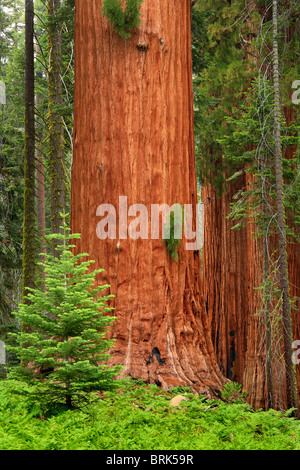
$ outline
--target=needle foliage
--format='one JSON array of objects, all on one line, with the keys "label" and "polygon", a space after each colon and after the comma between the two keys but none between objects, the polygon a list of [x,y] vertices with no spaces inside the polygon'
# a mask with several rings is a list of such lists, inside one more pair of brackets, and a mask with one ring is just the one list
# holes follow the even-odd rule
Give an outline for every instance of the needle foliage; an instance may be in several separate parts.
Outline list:
[{"label": "needle foliage", "polygon": [[104,0],[102,8],[102,11],[104,15],[109,21],[110,24],[114,26],[115,31],[125,40],[131,36],[130,32],[135,28],[137,28],[140,24],[140,7],[143,1],[144,0]]},{"label": "needle foliage", "polygon": [[[32,399],[42,402],[46,407],[60,405],[73,408],[88,400],[89,392],[112,388],[114,375],[121,369],[117,366],[108,368],[106,362],[109,356],[108,351],[114,341],[105,339],[107,329],[113,322],[115,317],[108,314],[112,309],[106,304],[112,295],[100,295],[102,291],[107,290],[109,285],[94,286],[96,277],[102,270],[90,270],[92,260],[83,260],[88,256],[85,252],[77,255],[72,253],[71,238],[80,238],[77,234],[70,235],[65,224],[63,234],[58,235],[62,242],[60,258],[48,254],[45,262],[42,262],[45,273],[45,290],[31,289],[26,302],[21,304],[18,311],[14,313],[22,327],[20,332],[11,334],[11,339],[17,344],[9,348],[20,358],[20,365],[13,367],[7,377],[16,379],[29,385]],[[57,233],[48,237],[57,237]]]}]

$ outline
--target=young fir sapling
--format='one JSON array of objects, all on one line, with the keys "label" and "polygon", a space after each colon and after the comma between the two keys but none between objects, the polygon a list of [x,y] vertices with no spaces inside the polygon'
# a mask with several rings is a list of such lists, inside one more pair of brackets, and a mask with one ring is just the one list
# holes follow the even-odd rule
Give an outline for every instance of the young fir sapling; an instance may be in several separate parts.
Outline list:
[{"label": "young fir sapling", "polygon": [[20,364],[11,369],[8,378],[28,383],[30,397],[33,402],[41,402],[46,408],[61,405],[71,408],[80,406],[91,399],[91,392],[113,388],[113,377],[120,371],[121,366],[113,366],[109,368],[106,364],[113,341],[105,338],[107,329],[113,322],[115,317],[108,315],[112,308],[108,307],[107,302],[112,296],[99,294],[108,289],[108,285],[95,286],[95,278],[103,269],[91,271],[92,260],[82,260],[89,255],[85,253],[76,255],[71,251],[75,246],[70,244],[71,239],[80,238],[79,234],[68,234],[69,230],[64,223],[64,233],[47,236],[50,241],[52,237],[62,240],[60,257],[47,254],[45,262],[41,262],[45,272],[45,290],[31,289],[27,297],[28,302],[20,304],[18,312],[14,313],[22,326],[21,332],[9,335],[16,345],[9,347],[20,358]]}]

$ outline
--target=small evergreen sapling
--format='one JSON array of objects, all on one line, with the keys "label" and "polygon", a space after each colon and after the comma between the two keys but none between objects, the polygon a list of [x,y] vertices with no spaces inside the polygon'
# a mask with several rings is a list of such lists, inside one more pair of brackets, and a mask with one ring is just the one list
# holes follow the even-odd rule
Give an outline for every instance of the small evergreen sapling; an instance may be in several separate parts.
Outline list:
[{"label": "small evergreen sapling", "polygon": [[107,328],[116,318],[106,314],[112,310],[106,303],[112,296],[99,296],[100,292],[108,288],[108,285],[94,287],[96,275],[104,270],[99,269],[90,272],[89,267],[94,261],[81,259],[89,255],[85,253],[74,255],[71,250],[75,246],[70,244],[71,239],[81,237],[77,234],[69,235],[68,228],[64,224],[64,234],[54,236],[62,240],[61,255],[57,258],[48,254],[44,263],[40,263],[45,271],[45,290],[31,289],[27,297],[30,302],[21,304],[18,312],[13,313],[25,327],[18,333],[10,335],[16,340],[17,346],[10,348],[20,357],[21,365],[12,368],[8,377],[26,382],[30,387],[31,399],[41,401],[45,406],[66,405],[69,409],[89,400],[89,392],[112,388],[114,376],[121,370],[120,366],[107,367],[105,363],[109,357],[108,350],[114,341],[105,339]]}]

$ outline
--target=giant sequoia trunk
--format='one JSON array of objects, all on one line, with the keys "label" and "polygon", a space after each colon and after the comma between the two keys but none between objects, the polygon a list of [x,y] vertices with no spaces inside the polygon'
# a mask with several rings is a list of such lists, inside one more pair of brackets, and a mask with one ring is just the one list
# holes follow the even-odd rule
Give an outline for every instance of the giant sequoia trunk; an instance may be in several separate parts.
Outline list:
[{"label": "giant sequoia trunk", "polygon": [[161,238],[153,239],[148,238],[135,240],[118,235],[119,227],[117,222],[117,239],[100,240],[96,234],[96,225],[102,219],[96,215],[98,205],[107,203],[115,206],[118,220],[119,212],[119,196],[127,196],[128,209],[134,203],[144,204],[148,210],[150,226],[150,204],[192,204],[195,216],[197,196],[194,149],[191,62],[191,0],[145,0],[141,9],[142,20],[140,28],[126,41],[120,38],[104,18],[100,9],[102,4],[100,0],[76,0],[75,5],[75,54],[76,58],[74,128],[74,150],[72,171],[71,224],[72,232],[81,232],[81,240],[77,246],[78,250],[87,252],[105,272],[98,280],[110,283],[110,293],[115,296],[114,305],[117,318],[111,333],[116,340],[112,353],[112,362],[124,365],[123,374],[167,387],[177,385],[190,386],[199,391],[213,395],[222,386],[223,378],[216,364],[201,291],[200,257],[197,249],[191,251],[186,249],[184,240],[180,242],[178,262],[170,256]]},{"label": "giant sequoia trunk", "polygon": [[231,184],[222,197],[218,198],[215,189],[208,185],[202,188],[202,198],[204,202],[204,235],[203,258],[203,285],[204,297],[214,346],[218,363],[225,376],[231,380],[241,382],[245,364],[245,353],[247,346],[247,340],[246,329],[250,298],[252,294],[249,282],[249,264],[253,261],[249,258],[248,247],[248,234],[245,228],[238,230],[230,230],[236,224],[226,218],[230,211],[230,204],[236,192],[245,186],[245,177],[241,175],[236,182]]},{"label": "giant sequoia trunk", "polygon": [[[256,289],[263,280],[263,245],[253,235],[255,228],[252,223],[239,230],[230,230],[234,223],[226,218],[230,211],[230,206],[234,194],[245,187],[249,188],[252,176],[242,176],[234,183],[230,184],[228,190],[218,199],[215,191],[208,185],[202,189],[202,200],[205,201],[204,208],[203,286],[204,296],[217,360],[225,376],[242,384],[244,390],[248,392],[249,403],[256,408],[268,408],[268,397],[266,357],[267,337],[263,315],[262,293]],[[272,340],[273,362],[272,366],[274,393],[273,408],[284,409],[288,407],[285,364],[283,358],[283,344],[279,339],[282,334],[280,323],[273,327]],[[297,297],[292,314],[293,337],[299,338],[300,324],[299,320],[300,244],[290,241],[287,246],[290,292],[291,298]],[[276,254],[277,244],[275,237],[269,237],[269,255]],[[292,158],[296,151],[296,146],[289,146],[284,157]],[[286,117],[288,126],[295,118],[290,110],[286,110]],[[300,384],[300,369],[296,367],[298,388]],[[277,329],[277,336],[274,341],[274,334]],[[277,258],[271,257],[273,262]]]},{"label": "giant sequoia trunk", "polygon": [[[262,246],[253,236],[254,227],[250,225],[239,230],[231,230],[233,222],[225,218],[229,213],[233,195],[249,183],[242,176],[236,183],[232,184],[219,200],[213,188],[206,186],[202,192],[202,199],[206,202],[204,216],[203,279],[204,296],[215,350],[218,363],[225,376],[243,385],[243,389],[248,392],[248,401],[253,407],[266,409],[268,404],[266,358],[266,334],[262,312],[262,293],[256,289],[263,281],[263,261]],[[280,342],[273,346],[274,354],[273,359],[274,409],[287,409],[285,372],[285,366],[282,356],[283,346]],[[290,243],[287,247],[291,298],[298,296],[300,269],[300,244]],[[293,330],[294,338],[299,338],[299,297],[293,311]],[[275,239],[269,241],[269,252],[273,254],[277,244]],[[300,369],[296,367],[298,388],[300,384]],[[289,149],[288,156],[296,150]],[[277,340],[281,333],[279,330]]]},{"label": "giant sequoia trunk", "polygon": [[[296,243],[287,243],[287,259],[284,269],[289,271],[289,287],[286,283],[284,287],[286,292],[290,289],[290,297],[298,296],[292,315],[292,325],[285,326],[290,335],[289,344],[284,345],[280,303],[277,307],[277,318],[272,310],[272,339],[265,327],[269,322],[265,312],[262,292],[256,289],[264,279],[264,251],[263,242],[254,238],[253,233],[257,228],[248,222],[247,227],[237,231],[231,231],[232,223],[226,218],[230,211],[230,203],[234,202],[233,195],[244,188],[248,189],[253,182],[253,174],[242,176],[234,183],[230,183],[227,191],[219,200],[216,196],[216,192],[208,185],[203,188],[202,197],[205,202],[204,225],[203,270],[203,286],[205,300],[212,332],[212,336],[218,362],[225,376],[242,384],[248,395],[248,402],[256,408],[268,408],[268,405],[278,409],[283,409],[295,405],[298,397],[294,397],[292,372],[287,380],[284,352],[288,350],[286,357],[288,363],[288,369],[292,370],[291,337],[299,338],[299,307],[300,245]],[[278,238],[269,236],[268,242],[269,255],[272,262],[278,259]],[[291,109],[285,109],[287,125],[296,120]],[[286,151],[285,158],[294,158],[297,146],[289,146]],[[272,367],[268,367],[267,349],[272,350]],[[300,368],[296,367],[298,388],[300,383]],[[273,388],[274,398],[270,399],[270,388]],[[285,295],[286,310],[288,308],[287,295]],[[273,295],[273,307],[276,300]]]}]

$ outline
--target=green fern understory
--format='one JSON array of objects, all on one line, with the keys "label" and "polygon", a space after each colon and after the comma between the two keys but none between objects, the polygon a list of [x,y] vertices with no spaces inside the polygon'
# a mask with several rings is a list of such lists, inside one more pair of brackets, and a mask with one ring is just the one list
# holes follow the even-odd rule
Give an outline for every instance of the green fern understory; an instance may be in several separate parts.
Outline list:
[{"label": "green fern understory", "polygon": [[[162,391],[157,385],[145,385],[140,381],[126,380],[120,382],[118,389],[104,393],[93,402],[81,410],[53,409],[47,416],[43,416],[40,409],[28,400],[22,399],[12,394],[7,381],[0,382],[0,450],[232,450],[300,450],[300,422],[277,411],[253,411],[249,405],[239,402],[210,401],[201,396],[190,393],[189,389],[175,388],[170,391]],[[182,394],[189,400],[181,402],[179,407],[170,406],[171,397]]]}]

